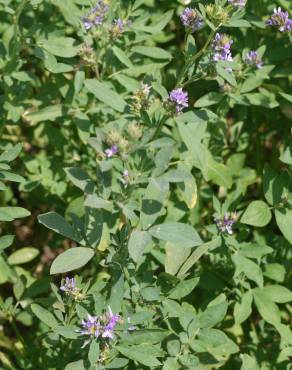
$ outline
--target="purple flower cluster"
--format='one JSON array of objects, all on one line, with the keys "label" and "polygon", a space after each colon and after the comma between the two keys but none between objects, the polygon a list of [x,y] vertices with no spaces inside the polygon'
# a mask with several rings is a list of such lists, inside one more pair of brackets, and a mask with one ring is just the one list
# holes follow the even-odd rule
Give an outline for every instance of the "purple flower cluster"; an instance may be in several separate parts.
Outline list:
[{"label": "purple flower cluster", "polygon": [[71,293],[75,292],[76,288],[76,282],[75,278],[72,278],[66,277],[65,282],[60,288],[60,290],[66,293]]},{"label": "purple flower cluster", "polygon": [[105,150],[105,155],[107,158],[111,158],[112,157],[116,154],[117,154],[119,150],[117,146],[118,145],[112,145],[111,147]]},{"label": "purple flower cluster", "polygon": [[259,69],[263,67],[263,62],[261,58],[258,54],[257,51],[250,51],[246,53],[245,58],[245,63],[249,65],[254,66]]},{"label": "purple flower cluster", "polygon": [[279,31],[282,32],[291,32],[292,30],[292,19],[289,19],[289,13],[286,11],[282,11],[281,7],[279,7],[274,9],[272,16],[266,21],[266,25],[271,26],[275,26],[279,27]]},{"label": "purple flower cluster", "polygon": [[188,28],[193,32],[194,32],[199,29],[203,26],[203,19],[201,18],[196,10],[188,7],[182,13],[180,17],[182,22],[184,26]]},{"label": "purple flower cluster", "polygon": [[114,37],[118,37],[120,35],[124,32],[125,22],[120,18],[113,20],[113,26],[112,24],[111,32]]},{"label": "purple flower cluster", "polygon": [[233,40],[227,35],[218,33],[217,32],[213,41],[212,46],[214,48],[213,61],[217,62],[218,61],[233,61],[233,59],[231,53],[231,45],[233,44]]},{"label": "purple flower cluster", "polygon": [[242,8],[246,5],[246,1],[248,0],[228,0],[229,4],[233,5],[235,7]]},{"label": "purple flower cluster", "polygon": [[83,25],[86,30],[90,30],[92,27],[97,26],[102,24],[107,13],[109,9],[109,7],[105,1],[103,0],[98,0],[95,6],[92,8],[87,16],[82,18]]},{"label": "purple flower cluster", "polygon": [[169,95],[169,100],[175,107],[176,113],[178,113],[182,112],[183,109],[188,107],[188,93],[184,91],[183,90],[182,88],[178,88],[171,91]]},{"label": "purple flower cluster", "polygon": [[82,329],[80,333],[91,337],[91,339],[105,338],[114,339],[114,331],[116,326],[120,319],[119,315],[113,313],[110,307],[108,307],[108,312],[101,316],[92,316],[88,314],[87,320],[83,319],[81,323],[82,325]]},{"label": "purple flower cluster", "polygon": [[220,231],[224,233],[233,234],[233,226],[236,222],[236,214],[232,214],[229,216],[226,212],[225,215],[221,218],[214,218],[214,221]]}]

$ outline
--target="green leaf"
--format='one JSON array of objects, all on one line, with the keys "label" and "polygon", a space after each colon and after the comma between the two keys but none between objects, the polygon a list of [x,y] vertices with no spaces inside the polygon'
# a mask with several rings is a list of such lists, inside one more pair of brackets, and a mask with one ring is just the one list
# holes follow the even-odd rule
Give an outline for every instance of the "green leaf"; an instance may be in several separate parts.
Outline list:
[{"label": "green leaf", "polygon": [[253,296],[251,291],[248,291],[243,294],[241,298],[241,302],[236,302],[234,308],[234,316],[235,322],[236,324],[240,324],[244,322],[250,315],[252,312],[252,304]]},{"label": "green leaf", "polygon": [[242,365],[240,370],[260,370],[260,368],[257,363],[256,359],[246,354],[241,354],[240,357],[242,361]]},{"label": "green leaf", "polygon": [[276,209],[275,212],[275,216],[277,224],[283,235],[289,242],[291,245],[292,243],[292,229],[291,225],[292,215],[292,209],[288,208],[282,209],[284,208],[280,209]]},{"label": "green leaf", "polygon": [[209,157],[207,161],[206,166],[205,172],[206,176],[216,184],[220,186],[226,187],[228,190],[232,185],[232,175],[230,169],[226,166],[222,164],[217,162],[211,157]]},{"label": "green leaf", "polygon": [[262,291],[265,295],[267,297],[273,302],[280,303],[287,303],[291,301],[292,301],[292,293],[290,290],[283,286],[279,285],[268,285],[263,288]]},{"label": "green leaf", "polygon": [[91,365],[91,366],[95,366],[97,363],[99,359],[99,355],[100,351],[99,343],[93,340],[94,341],[91,341],[88,354],[88,358]]},{"label": "green leaf", "polygon": [[263,271],[264,276],[265,276],[275,281],[279,282],[283,282],[285,278],[286,271],[284,266],[278,263],[273,263],[269,264],[266,264],[264,267],[264,273]]},{"label": "green leaf", "polygon": [[5,235],[0,237],[0,252],[7,248],[11,246],[14,240],[15,236],[13,235]]},{"label": "green leaf", "polygon": [[77,242],[81,242],[81,238],[76,232],[74,229],[62,216],[55,212],[48,212],[48,213],[38,216],[38,221],[42,224],[48,228],[53,230],[58,233],[64,236]]},{"label": "green leaf", "polygon": [[0,207],[0,221],[12,221],[19,218],[28,217],[30,214],[31,213],[27,210],[23,208],[19,207]]},{"label": "green leaf", "polygon": [[121,308],[124,295],[124,277],[123,273],[119,273],[121,274],[115,276],[113,283],[112,281],[112,286],[111,293],[109,301],[109,305],[114,313],[117,313],[121,311]]},{"label": "green leaf", "polygon": [[251,27],[251,25],[247,20],[241,19],[230,19],[228,22],[227,26],[230,27],[242,28]]},{"label": "green leaf", "polygon": [[192,344],[192,348],[196,350],[196,345],[199,345],[202,352],[207,352],[214,356],[229,356],[234,353],[238,352],[238,346],[234,342],[229,339],[225,333],[219,330],[210,328],[201,329],[198,335],[198,341]]},{"label": "green leaf", "polygon": [[219,295],[219,298],[223,301],[219,302],[218,302],[216,298],[215,301],[210,303],[204,312],[199,315],[200,327],[201,328],[209,328],[213,327],[217,324],[223,320],[226,314],[228,306],[228,304],[224,295],[223,294],[221,298]]},{"label": "green leaf", "polygon": [[55,328],[58,324],[58,322],[53,314],[41,306],[37,304],[33,304],[30,306],[32,311],[35,315],[35,316],[49,327],[51,328]]},{"label": "green leaf", "polygon": [[179,283],[170,293],[169,298],[174,299],[180,299],[188,295],[194,290],[198,283],[200,279],[198,277],[187,280],[184,280]]},{"label": "green leaf", "polygon": [[0,162],[10,162],[17,158],[19,154],[22,149],[22,144],[20,143],[16,145],[9,149],[8,149],[1,154],[0,157]]},{"label": "green leaf", "polygon": [[130,236],[128,244],[128,249],[130,257],[136,262],[136,263],[140,261],[146,248],[150,244],[152,239],[151,238],[148,232],[137,230],[133,230]]},{"label": "green leaf", "polygon": [[119,335],[122,340],[123,344],[147,344],[145,343],[152,344],[159,343],[161,342],[170,335],[170,332],[166,330],[156,329],[142,329],[129,333],[122,333]]},{"label": "green leaf", "polygon": [[85,229],[85,234],[86,240],[89,246],[93,248],[97,248],[99,245],[101,241],[103,229],[103,214],[101,210],[87,207],[86,209],[84,229]]},{"label": "green leaf", "polygon": [[30,247],[26,247],[18,250],[13,253],[8,257],[8,261],[11,265],[15,265],[24,264],[29,262],[36,258],[39,254],[40,253],[38,249]]},{"label": "green leaf", "polygon": [[181,268],[178,275],[179,278],[185,275],[191,268],[195,263],[199,261],[200,258],[210,250],[216,249],[217,247],[221,246],[222,242],[222,241],[221,237],[217,237],[217,238],[201,245],[197,248],[194,251],[186,261],[182,267]]},{"label": "green leaf", "polygon": [[109,201],[97,196],[97,194],[89,194],[86,198],[84,204],[86,207],[98,209],[104,209],[110,212],[113,212],[113,206],[112,202]]},{"label": "green leaf", "polygon": [[292,94],[287,94],[282,92],[278,93],[285,99],[291,103],[292,103]]},{"label": "green leaf", "polygon": [[232,258],[236,267],[235,276],[239,275],[243,272],[246,276],[249,279],[255,282],[260,287],[264,286],[263,285],[263,277],[261,268],[254,262],[238,253],[237,253],[232,256]]},{"label": "green leaf", "polygon": [[131,61],[124,51],[116,46],[114,46],[113,45],[112,50],[114,54],[119,60],[122,63],[129,68],[133,66],[132,62]]},{"label": "green leaf", "polygon": [[138,46],[131,48],[131,52],[147,56],[151,58],[158,59],[172,59],[172,55],[168,52],[163,49],[156,47]]},{"label": "green leaf", "polygon": [[66,365],[65,370],[86,370],[84,363],[84,361],[82,360],[78,360],[80,361],[72,362]]},{"label": "green leaf", "polygon": [[148,232],[155,238],[170,242],[177,245],[179,249],[179,247],[192,247],[197,246],[202,244],[202,240],[194,228],[189,225],[181,223],[175,222],[170,222],[162,224],[152,227]]},{"label": "green leaf", "polygon": [[78,339],[78,337],[80,334],[75,331],[79,329],[77,327],[73,327],[63,326],[60,325],[54,328],[54,332],[58,334],[67,339]]},{"label": "green leaf", "polygon": [[158,178],[165,181],[173,183],[183,182],[192,179],[192,175],[188,172],[181,169],[173,169],[168,171]]},{"label": "green leaf", "polygon": [[127,68],[123,70],[123,73],[133,77],[138,77],[144,74],[151,74],[155,73],[165,67],[168,63],[169,62],[166,62],[162,63],[151,63],[140,65],[136,65],[130,68]]},{"label": "green leaf", "polygon": [[265,202],[261,201],[252,201],[254,202],[250,203],[248,207],[242,216],[240,220],[240,222],[246,224],[259,227],[263,227],[265,226],[270,222],[272,215],[268,205]]},{"label": "green leaf", "polygon": [[68,177],[75,186],[79,188],[83,191],[87,193],[93,191],[94,185],[93,181],[91,179],[86,172],[79,168],[75,167],[69,167],[64,169]]},{"label": "green leaf", "polygon": [[[165,252],[166,252],[164,265],[165,263],[165,270],[168,274],[175,275],[178,271],[181,266],[187,258],[191,252],[191,248],[177,248],[177,245],[169,242],[168,241],[165,245]],[[200,248],[199,246],[197,249]]]},{"label": "green leaf", "polygon": [[223,98],[222,94],[215,92],[210,92],[197,100],[194,106],[194,107],[199,108],[205,107],[213,105],[220,103]]},{"label": "green leaf", "polygon": [[161,363],[159,362],[154,354],[156,351],[155,352],[155,347],[152,346],[147,344],[142,344],[144,345],[128,346],[119,345],[115,347],[121,354],[130,359],[134,361],[136,361],[143,365],[150,367],[155,367],[161,365]]},{"label": "green leaf", "polygon": [[124,111],[126,107],[126,102],[122,99],[120,95],[118,94],[113,90],[109,88],[107,84],[96,81],[98,80],[92,79],[87,79],[84,83],[86,87],[95,97],[106,105],[120,112]]},{"label": "green leaf", "polygon": [[281,318],[280,310],[277,306],[269,297],[264,291],[265,290],[257,288],[253,290],[253,294],[255,303],[260,314],[265,321],[273,325],[277,325],[280,324]]},{"label": "green leaf", "polygon": [[137,80],[133,78],[126,76],[122,74],[117,74],[112,77],[119,82],[121,86],[127,90],[128,91],[132,92],[136,92],[141,86]]},{"label": "green leaf", "polygon": [[59,104],[54,104],[56,105],[49,106],[27,114],[25,116],[26,119],[33,124],[35,124],[40,122],[51,121],[55,121],[57,117],[58,118],[63,116],[63,106]]},{"label": "green leaf", "polygon": [[158,19],[156,18],[154,22],[150,26],[146,26],[138,24],[133,23],[131,27],[135,30],[142,31],[153,34],[156,34],[162,31],[173,17],[173,10],[170,10],[165,13],[160,17]]},{"label": "green leaf", "polygon": [[106,364],[105,369],[119,369],[121,368],[126,369],[126,366],[128,363],[129,362],[128,359],[122,358],[117,358],[117,357],[107,365]]},{"label": "green leaf", "polygon": [[289,192],[289,177],[288,173],[279,174],[270,167],[267,164],[264,169],[263,185],[263,189],[265,197],[269,204],[275,205],[281,201]]},{"label": "green leaf", "polygon": [[159,179],[151,179],[147,187],[144,195],[142,201],[140,217],[141,225],[144,230],[149,228],[156,220],[160,215],[162,215],[164,210],[163,205],[164,201],[166,200],[169,193],[169,185],[166,181]]},{"label": "green leaf", "polygon": [[11,271],[9,266],[6,260],[0,255],[0,285],[6,283],[9,279],[11,275]]},{"label": "green leaf", "polygon": [[66,37],[53,37],[55,38],[51,38],[48,40],[39,40],[38,43],[39,46],[44,49],[48,52],[56,56],[62,57],[65,58],[71,58],[77,55],[79,48],[73,45],[75,41],[75,39],[74,38]]},{"label": "green leaf", "polygon": [[64,273],[78,269],[82,267],[88,263],[92,259],[94,255],[94,250],[90,248],[81,247],[72,248],[67,250],[59,255],[57,257],[53,262],[51,266],[50,273],[51,275],[56,274]]},{"label": "green leaf", "polygon": [[225,68],[220,65],[220,62],[216,63],[216,70],[219,76],[220,76],[230,84],[231,86],[236,87],[237,85],[237,83],[233,74],[232,71],[229,71]]},{"label": "green leaf", "polygon": [[253,75],[252,75],[248,77],[243,83],[240,90],[242,94],[245,93],[249,92],[257,88],[262,85],[264,79],[262,78],[257,77]]},{"label": "green leaf", "polygon": [[25,181],[25,179],[21,176],[7,171],[1,170],[0,173],[0,180],[12,181],[13,182],[18,182],[20,183]]}]

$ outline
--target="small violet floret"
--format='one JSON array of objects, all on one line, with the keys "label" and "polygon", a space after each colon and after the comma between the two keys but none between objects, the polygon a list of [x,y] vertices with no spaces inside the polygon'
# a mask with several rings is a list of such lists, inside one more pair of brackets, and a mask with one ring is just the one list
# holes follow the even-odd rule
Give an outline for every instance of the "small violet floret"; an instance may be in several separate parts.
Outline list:
[{"label": "small violet floret", "polygon": [[82,320],[81,324],[82,328],[79,332],[84,335],[91,337],[89,340],[85,342],[84,346],[86,345],[93,339],[103,338],[114,339],[115,336],[114,333],[115,328],[120,319],[119,315],[113,313],[110,307],[108,307],[108,312],[101,316],[92,316],[88,314],[87,319]]},{"label": "small violet floret", "polygon": [[230,215],[227,213],[226,212],[222,218],[218,218],[216,217],[215,216],[214,221],[220,231],[223,233],[233,234],[233,226],[236,222],[236,214],[232,214]]},{"label": "small violet floret", "polygon": [[116,154],[117,154],[119,150],[118,149],[117,145],[112,145],[111,147],[105,150],[105,154],[107,158],[111,158],[112,157]]},{"label": "small violet floret", "polygon": [[82,18],[82,20],[84,27],[87,31],[96,26],[101,25],[104,21],[104,19],[109,9],[109,7],[105,1],[103,0],[99,0],[93,8],[92,8],[87,16]]},{"label": "small violet floret", "polygon": [[182,88],[178,88],[171,91],[169,95],[169,100],[175,107],[176,113],[178,113],[182,112],[183,109],[188,107],[188,93],[184,91],[183,90]]},{"label": "small violet floret", "polygon": [[87,320],[83,319],[81,323],[82,325],[82,327],[81,334],[91,336],[89,337],[97,338],[100,336],[101,332],[101,326],[100,321],[98,316],[92,316],[88,314]]},{"label": "small violet floret", "polygon": [[233,61],[233,59],[231,53],[231,45],[233,44],[233,40],[227,35],[218,33],[217,32],[213,41],[212,46],[214,50],[213,59],[213,61],[217,62],[218,61]]},{"label": "small violet floret", "polygon": [[246,53],[245,58],[245,63],[249,65],[254,66],[259,69],[263,67],[263,62],[261,58],[258,54],[257,51],[250,51]]},{"label": "small violet floret", "polygon": [[234,6],[235,7],[241,8],[245,7],[247,0],[228,0],[228,3]]},{"label": "small violet floret", "polygon": [[64,285],[60,286],[60,290],[66,293],[73,293],[76,289],[76,283],[75,278],[72,278],[66,277]]},{"label": "small violet floret", "polygon": [[292,19],[289,19],[289,15],[288,11],[284,11],[279,7],[274,9],[273,13],[270,18],[266,21],[266,25],[269,26],[274,26],[278,27],[280,32],[291,32],[292,30]]},{"label": "small violet floret", "polygon": [[180,17],[182,22],[184,26],[194,32],[199,29],[203,26],[203,20],[195,9],[187,7],[182,13]]},{"label": "small violet floret", "polygon": [[105,316],[105,324],[102,329],[102,337],[105,338],[114,339],[114,331],[115,327],[120,319],[120,316],[116,314],[113,313],[110,307],[108,307],[108,312]]}]

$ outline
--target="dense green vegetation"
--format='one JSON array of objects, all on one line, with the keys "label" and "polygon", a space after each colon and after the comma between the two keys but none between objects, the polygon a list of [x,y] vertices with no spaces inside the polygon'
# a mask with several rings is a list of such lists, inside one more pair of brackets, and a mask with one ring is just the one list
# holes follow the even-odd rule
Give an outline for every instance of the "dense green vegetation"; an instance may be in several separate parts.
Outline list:
[{"label": "dense green vegetation", "polygon": [[146,369],[178,370],[193,369],[289,370],[292,353],[291,314],[292,196],[291,85],[292,35],[291,4],[288,0],[210,0],[206,1],[160,0],[0,0],[0,370],[59,370]]}]

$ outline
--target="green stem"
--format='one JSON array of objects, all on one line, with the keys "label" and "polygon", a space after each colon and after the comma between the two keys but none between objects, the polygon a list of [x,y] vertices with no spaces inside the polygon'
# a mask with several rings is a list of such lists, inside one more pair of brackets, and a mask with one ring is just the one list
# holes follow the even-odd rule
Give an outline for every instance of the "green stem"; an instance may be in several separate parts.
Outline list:
[{"label": "green stem", "polygon": [[158,136],[164,124],[168,118],[167,114],[166,116],[163,117],[158,124],[155,131],[154,132],[152,137],[151,140],[152,141]]},{"label": "green stem", "polygon": [[22,1],[18,7],[13,18],[13,20],[17,34],[18,32],[18,27],[19,29],[18,25],[20,16],[23,11],[25,7],[29,2],[29,0],[22,0]]},{"label": "green stem", "polygon": [[177,87],[181,85],[184,86],[190,82],[183,83],[185,76],[185,74],[190,67],[195,63],[195,68],[194,72],[196,72],[199,62],[201,58],[204,54],[213,39],[216,32],[220,25],[217,28],[211,32],[207,40],[204,45],[200,50],[200,51],[187,61],[180,73],[178,77]]},{"label": "green stem", "polygon": [[196,65],[195,70],[196,71],[198,65],[201,58],[209,46],[214,37],[215,34],[217,30],[217,28],[211,32],[206,42],[200,51],[192,58],[192,62],[194,63],[195,61]]}]

